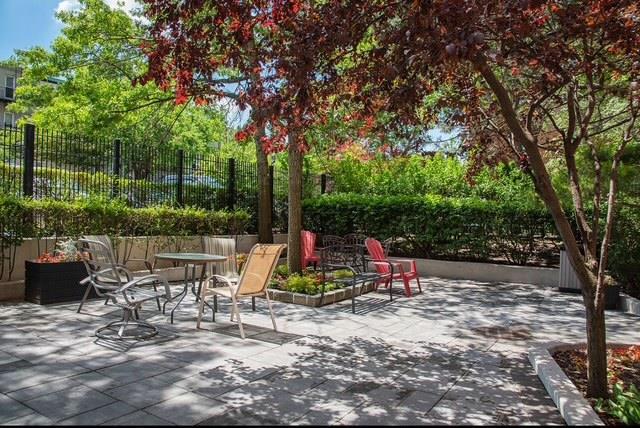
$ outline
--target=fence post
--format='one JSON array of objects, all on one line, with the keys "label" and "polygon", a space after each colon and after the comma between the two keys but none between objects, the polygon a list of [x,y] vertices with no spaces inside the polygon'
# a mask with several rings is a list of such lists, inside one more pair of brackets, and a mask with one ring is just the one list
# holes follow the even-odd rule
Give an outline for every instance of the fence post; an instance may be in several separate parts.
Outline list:
[{"label": "fence post", "polygon": [[320,178],[321,178],[320,186],[321,194],[325,194],[326,192],[326,181],[327,179],[326,174],[322,173]]},{"label": "fence post", "polygon": [[177,173],[177,184],[176,199],[178,206],[184,206],[184,191],[183,193],[184,187],[184,150],[179,149],[177,153],[178,158]]},{"label": "fence post", "polygon": [[121,139],[115,139],[113,143],[113,158],[112,173],[113,177],[112,192],[112,197],[116,198],[120,195],[119,186],[119,180],[121,173],[121,154],[122,156]]},{"label": "fence post", "polygon": [[35,126],[32,124],[27,124],[24,128],[23,163],[23,195],[29,197],[33,196],[34,171],[35,157]]},{"label": "fence post", "polygon": [[228,161],[228,169],[227,192],[227,208],[230,210],[234,210],[236,201],[236,170],[235,159],[231,158]]},{"label": "fence post", "polygon": [[274,192],[274,166],[270,164],[269,169],[269,177],[270,201],[272,217],[272,224],[275,217],[275,210],[274,199],[275,201]]}]

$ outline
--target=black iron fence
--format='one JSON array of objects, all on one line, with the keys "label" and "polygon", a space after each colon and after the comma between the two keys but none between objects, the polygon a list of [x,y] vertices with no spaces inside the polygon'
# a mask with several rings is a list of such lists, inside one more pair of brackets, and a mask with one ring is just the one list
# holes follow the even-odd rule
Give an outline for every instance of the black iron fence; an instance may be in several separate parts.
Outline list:
[{"label": "black iron fence", "polygon": [[[175,206],[194,206],[206,209],[245,209],[253,215],[249,231],[255,230],[258,199],[258,177],[256,164],[205,153],[196,153],[165,147],[153,146],[140,141],[90,139],[66,133],[43,130],[32,125],[17,128],[5,127],[2,131],[0,145],[0,189],[5,194],[37,198],[69,199],[94,196],[123,199],[132,207],[165,204]],[[286,170],[271,165],[269,181],[273,200],[274,227],[282,232],[286,229],[288,181]],[[304,171],[306,197],[320,192],[323,180]]]}]

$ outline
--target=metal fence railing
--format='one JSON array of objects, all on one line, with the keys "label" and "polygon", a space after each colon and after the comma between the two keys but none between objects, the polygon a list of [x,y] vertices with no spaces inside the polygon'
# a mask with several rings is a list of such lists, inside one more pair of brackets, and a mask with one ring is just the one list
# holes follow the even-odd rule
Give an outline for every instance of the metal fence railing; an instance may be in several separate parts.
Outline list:
[{"label": "metal fence railing", "polygon": [[[258,187],[257,164],[223,157],[208,153],[196,153],[170,148],[145,145],[138,141],[90,139],[67,133],[43,130],[31,125],[16,128],[6,127],[2,129],[0,145],[0,189],[5,194],[37,198],[70,199],[94,196],[124,199],[131,207],[142,207],[161,204],[176,206],[194,206],[206,209],[245,209],[253,215],[249,230],[254,231],[257,225]],[[286,230],[288,180],[286,169],[272,166],[270,170],[274,212],[274,228],[281,231]],[[305,195],[309,196],[321,190],[316,184],[322,181],[305,173]]]}]

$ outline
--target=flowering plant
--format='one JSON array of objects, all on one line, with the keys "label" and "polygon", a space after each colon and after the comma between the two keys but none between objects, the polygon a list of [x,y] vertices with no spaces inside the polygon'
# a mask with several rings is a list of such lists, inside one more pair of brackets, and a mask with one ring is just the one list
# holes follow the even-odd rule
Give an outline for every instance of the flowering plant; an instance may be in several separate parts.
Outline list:
[{"label": "flowering plant", "polygon": [[80,260],[76,246],[73,240],[69,239],[64,241],[58,241],[56,244],[56,249],[54,249],[53,253],[45,252],[43,253],[35,260],[39,263],[58,263],[71,262]]}]

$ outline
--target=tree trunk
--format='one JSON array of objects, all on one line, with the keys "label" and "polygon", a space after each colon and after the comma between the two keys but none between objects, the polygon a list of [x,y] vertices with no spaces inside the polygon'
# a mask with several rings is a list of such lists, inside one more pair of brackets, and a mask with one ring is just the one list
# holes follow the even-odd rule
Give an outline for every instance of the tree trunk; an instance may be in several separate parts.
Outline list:
[{"label": "tree trunk", "polygon": [[565,246],[570,262],[582,284],[582,291],[583,299],[587,312],[587,320],[588,384],[589,396],[596,398],[607,398],[606,332],[604,326],[604,311],[601,305],[596,305],[598,293],[596,276],[590,269],[581,253],[568,219],[561,205],[552,183],[539,149],[536,138],[521,125],[507,89],[502,84],[486,62],[485,57],[480,54],[473,60],[476,66],[496,97],[501,109],[502,114],[516,141],[523,146],[528,156],[530,166],[536,180],[535,187],[538,193],[551,215]]},{"label": "tree trunk", "polygon": [[301,248],[302,212],[302,190],[303,156],[297,143],[297,136],[293,133],[289,134],[288,153],[289,194],[288,219],[288,246],[287,250],[288,258],[288,265],[290,273],[298,273],[302,271]]},{"label": "tree trunk", "polygon": [[255,141],[256,147],[258,178],[258,240],[259,243],[273,243],[272,218],[272,202],[270,184],[271,184],[268,161],[268,157],[262,148],[261,139],[265,134],[265,130],[263,126],[258,132]]},{"label": "tree trunk", "polygon": [[[608,396],[607,381],[606,337],[604,305],[595,305],[592,300],[586,307],[587,352],[588,362],[587,376],[588,380],[587,392],[587,396],[600,398]],[[604,383],[601,379],[605,379]]]}]

